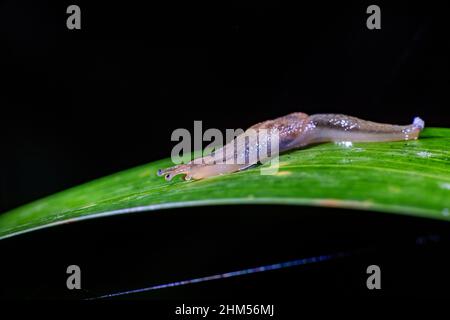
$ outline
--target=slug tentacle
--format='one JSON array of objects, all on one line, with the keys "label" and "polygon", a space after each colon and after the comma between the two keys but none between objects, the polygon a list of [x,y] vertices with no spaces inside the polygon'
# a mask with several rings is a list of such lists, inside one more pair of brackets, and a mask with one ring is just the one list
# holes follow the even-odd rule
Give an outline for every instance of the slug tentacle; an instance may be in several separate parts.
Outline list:
[{"label": "slug tentacle", "polygon": [[[355,142],[400,141],[417,139],[424,126],[424,121],[418,117],[414,118],[413,124],[407,125],[398,125],[377,123],[360,119],[355,117],[339,114],[317,114],[309,116],[305,113],[297,112],[272,120],[265,121],[254,125],[242,134],[223,147],[206,156],[194,160],[187,163],[174,166],[157,172],[159,176],[164,176],[169,181],[176,175],[184,175],[185,180],[198,179],[244,170],[277,154],[272,154],[306,146],[309,144],[344,141]],[[271,141],[271,139],[276,133],[278,143],[275,151]],[[257,139],[251,139],[256,133]]]}]

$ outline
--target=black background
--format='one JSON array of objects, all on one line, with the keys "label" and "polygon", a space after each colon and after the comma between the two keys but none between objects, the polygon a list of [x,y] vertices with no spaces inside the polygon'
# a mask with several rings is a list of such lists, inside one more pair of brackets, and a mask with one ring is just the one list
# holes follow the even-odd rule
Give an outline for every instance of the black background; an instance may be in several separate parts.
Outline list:
[{"label": "black background", "polygon": [[[0,2],[0,31],[1,185],[0,212],[95,178],[168,156],[174,144],[169,138],[175,128],[193,129],[193,120],[202,120],[204,128],[245,128],[257,122],[297,111],[309,113],[345,113],[375,121],[405,124],[420,115],[428,126],[448,126],[450,118],[449,102],[449,33],[444,2],[376,2],[382,11],[382,30],[368,30],[366,8],[372,1],[301,2],[291,5],[271,1],[180,4],[176,3],[76,1],[82,12],[82,30],[67,30],[66,23],[68,1],[15,1]],[[162,256],[169,257],[172,249],[196,252],[200,239],[209,243],[204,259],[215,266],[206,268],[197,255],[184,257],[191,271],[174,276],[178,260],[166,260],[163,270],[173,271],[171,281],[194,275],[233,270],[242,267],[327,252],[334,249],[386,246],[410,241],[415,249],[416,237],[437,233],[445,249],[448,225],[408,218],[355,213],[345,211],[345,221],[325,228],[320,222],[335,217],[337,210],[290,207],[232,207],[168,211],[168,218],[154,218],[135,215],[68,226],[8,240],[3,249],[10,254],[7,269],[11,276],[5,295],[36,297],[72,297],[58,286],[60,278],[51,277],[66,265],[71,254],[97,270],[89,281],[94,292],[83,292],[83,297],[147,284],[144,270],[138,270],[136,279],[131,280],[129,266],[137,255],[145,257],[145,267],[157,258],[147,255],[145,243],[156,240],[146,233],[157,225],[164,230],[183,224],[192,228],[201,225],[203,230],[220,230],[207,241],[194,233],[187,237],[180,226],[170,230],[174,243],[160,246]],[[318,278],[296,275],[305,279],[330,278],[336,292],[362,293],[359,273],[338,284],[339,268],[330,267],[333,271],[318,272]],[[243,252],[258,247],[255,256],[229,258],[227,265],[218,253],[246,242],[250,238],[272,240],[258,244],[251,242]],[[323,245],[311,240],[307,250],[294,238],[283,239],[284,228],[294,223],[306,224],[304,238],[325,239]],[[40,270],[49,276],[31,285],[24,275],[33,258],[41,261]],[[107,257],[114,255],[115,247],[123,248],[116,253],[132,252],[112,262],[109,274],[98,258],[99,249]],[[230,211],[237,229],[233,242],[222,241],[228,227],[221,225]],[[392,266],[399,257],[395,250],[379,259]],[[112,285],[111,275],[122,270],[123,283]],[[347,263],[343,268],[367,266],[365,258],[357,264]],[[411,232],[399,240],[398,228],[405,228]],[[425,253],[438,260],[442,249]],[[411,292],[400,285],[391,294]],[[417,252],[412,249],[412,260],[422,261]],[[273,217],[273,212],[284,213],[288,218]],[[273,249],[266,255],[259,251],[264,247]],[[32,256],[17,255],[19,248]],[[100,280],[101,269],[109,280]],[[204,212],[218,212],[214,219]],[[346,245],[332,247],[342,239]],[[156,277],[162,282],[167,279],[160,274]],[[37,252],[30,242],[43,249]],[[297,218],[301,211],[307,218]],[[311,279],[310,288],[318,284]],[[184,241],[183,234],[193,242]],[[257,218],[261,211],[265,219]],[[279,250],[287,254],[274,255]]]}]

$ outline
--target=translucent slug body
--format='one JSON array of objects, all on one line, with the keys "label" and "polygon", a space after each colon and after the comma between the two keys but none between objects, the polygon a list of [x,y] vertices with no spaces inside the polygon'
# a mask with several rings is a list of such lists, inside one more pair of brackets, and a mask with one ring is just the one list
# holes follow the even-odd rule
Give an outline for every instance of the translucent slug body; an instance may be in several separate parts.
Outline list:
[{"label": "translucent slug body", "polygon": [[[313,144],[325,142],[379,142],[412,140],[417,139],[424,126],[424,121],[416,117],[411,125],[397,125],[377,123],[360,119],[355,117],[339,114],[317,114],[309,116],[307,114],[298,112],[256,124],[228,144],[207,156],[196,159],[186,164],[179,165],[158,171],[159,176],[165,175],[166,180],[170,180],[175,176],[180,174],[185,175],[185,180],[206,178],[213,176],[243,170],[257,163],[262,162],[274,155],[270,153],[270,144],[266,139],[259,138],[252,143],[247,140],[241,138],[251,132],[266,132],[267,137],[277,133],[278,141],[278,149],[279,153]],[[242,162],[232,161],[241,156],[247,160]],[[247,156],[252,152],[258,156],[251,159]],[[268,147],[269,152],[264,154],[260,151]],[[234,150],[227,153],[226,150]]]}]

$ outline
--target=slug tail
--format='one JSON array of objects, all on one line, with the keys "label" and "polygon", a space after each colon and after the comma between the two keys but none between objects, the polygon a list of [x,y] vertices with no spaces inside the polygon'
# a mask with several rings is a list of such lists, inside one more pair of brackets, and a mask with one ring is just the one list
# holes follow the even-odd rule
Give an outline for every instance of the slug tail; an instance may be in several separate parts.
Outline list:
[{"label": "slug tail", "polygon": [[419,117],[415,117],[413,121],[413,126],[421,131],[423,130],[425,126],[425,122]]}]

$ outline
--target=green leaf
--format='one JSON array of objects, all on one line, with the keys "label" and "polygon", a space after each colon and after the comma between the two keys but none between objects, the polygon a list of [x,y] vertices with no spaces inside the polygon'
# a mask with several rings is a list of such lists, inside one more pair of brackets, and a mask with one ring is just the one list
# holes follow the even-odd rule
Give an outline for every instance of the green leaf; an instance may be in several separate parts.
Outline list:
[{"label": "green leaf", "polygon": [[274,175],[260,175],[260,166],[242,172],[196,181],[184,181],[178,177],[169,183],[156,175],[157,169],[172,165],[170,159],[162,160],[128,170],[75,187],[29,204],[0,215],[0,239],[42,228],[83,219],[110,215],[177,207],[226,204],[292,204],[350,208],[403,214],[450,221],[450,129],[429,128],[424,131],[419,140],[400,142],[337,144],[329,143],[314,146],[284,154],[280,158],[279,172]]}]

